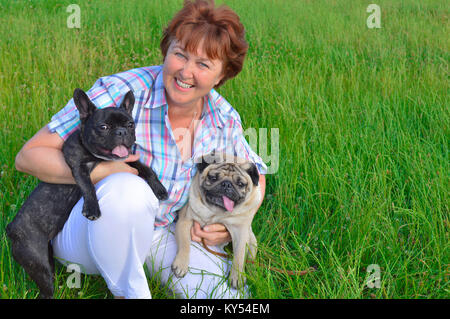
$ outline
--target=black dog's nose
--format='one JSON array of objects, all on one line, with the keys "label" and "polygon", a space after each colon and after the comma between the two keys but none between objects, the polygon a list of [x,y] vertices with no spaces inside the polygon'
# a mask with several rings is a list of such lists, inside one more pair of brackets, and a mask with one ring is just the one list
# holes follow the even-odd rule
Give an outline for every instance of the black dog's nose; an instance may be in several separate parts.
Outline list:
[{"label": "black dog's nose", "polygon": [[123,136],[127,135],[127,130],[124,128],[118,128],[117,130],[116,128],[115,135],[119,136]]}]

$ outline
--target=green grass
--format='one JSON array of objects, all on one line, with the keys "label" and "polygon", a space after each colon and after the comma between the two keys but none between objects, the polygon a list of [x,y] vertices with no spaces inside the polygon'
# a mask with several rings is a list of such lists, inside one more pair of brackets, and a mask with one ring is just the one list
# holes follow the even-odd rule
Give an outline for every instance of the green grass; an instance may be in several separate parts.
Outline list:
[{"label": "green grass", "polygon": [[[279,128],[279,171],[267,177],[266,199],[252,224],[260,246],[258,257],[260,266],[247,266],[249,286],[255,298],[449,298],[449,292],[449,117],[449,6],[446,0],[375,1],[381,8],[381,29],[368,29],[366,8],[370,2],[337,0],[331,1],[242,1],[226,1],[240,16],[246,28],[250,48],[244,69],[238,77],[225,84],[219,91],[240,113],[245,128]],[[4,229],[38,181],[14,170],[14,158],[21,146],[69,100],[75,87],[90,88],[97,78],[136,67],[160,64],[159,41],[162,29],[181,6],[182,1],[77,1],[81,8],[81,29],[68,29],[66,7],[74,1],[0,1],[0,213],[0,298],[35,298],[38,292],[35,285],[12,259]],[[69,289],[64,285],[69,275],[62,266],[58,271],[56,288],[58,298],[112,298],[101,277],[83,276],[81,289]],[[377,263],[381,270],[381,289],[371,289],[366,286],[367,266]],[[316,265],[317,272],[300,277],[283,275],[267,269],[269,265],[279,268],[301,270]],[[154,298],[170,297],[156,280],[148,279]]]}]

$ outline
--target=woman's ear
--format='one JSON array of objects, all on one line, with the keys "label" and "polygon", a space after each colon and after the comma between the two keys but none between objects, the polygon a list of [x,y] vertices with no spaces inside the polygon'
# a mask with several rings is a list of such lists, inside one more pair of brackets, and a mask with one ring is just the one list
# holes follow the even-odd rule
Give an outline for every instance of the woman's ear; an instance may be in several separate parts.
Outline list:
[{"label": "woman's ear", "polygon": [[214,86],[215,87],[221,82],[225,75],[223,70],[221,73],[221,74],[215,83]]}]

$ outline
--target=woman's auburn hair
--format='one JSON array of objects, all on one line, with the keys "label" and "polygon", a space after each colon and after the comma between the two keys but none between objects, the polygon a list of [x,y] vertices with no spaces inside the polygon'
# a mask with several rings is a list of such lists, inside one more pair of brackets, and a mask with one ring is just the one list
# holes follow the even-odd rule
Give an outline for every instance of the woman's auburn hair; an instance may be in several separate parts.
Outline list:
[{"label": "woman's auburn hair", "polygon": [[185,0],[184,6],[172,19],[167,27],[163,32],[163,36],[160,43],[160,47],[164,60],[171,42],[176,39],[184,45],[184,49],[195,54],[199,43],[204,39],[203,48],[209,59],[219,59],[223,62],[222,79],[215,87],[219,87],[227,80],[236,76],[242,69],[244,60],[248,49],[248,45],[245,39],[245,30],[237,14],[227,6],[215,7],[214,0],[194,0],[196,1]]}]

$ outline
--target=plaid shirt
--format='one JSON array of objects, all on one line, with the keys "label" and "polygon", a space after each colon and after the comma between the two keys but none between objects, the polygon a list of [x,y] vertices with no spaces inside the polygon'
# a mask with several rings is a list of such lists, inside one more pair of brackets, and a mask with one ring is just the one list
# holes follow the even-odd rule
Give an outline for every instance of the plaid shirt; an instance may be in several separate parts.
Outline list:
[{"label": "plaid shirt", "polygon": [[[133,69],[125,72],[103,77],[97,80],[92,88],[86,93],[98,108],[111,107],[119,107],[124,96],[131,89],[135,96],[135,104],[132,115],[136,124],[136,143],[133,150],[140,153],[140,160],[155,171],[162,183],[168,191],[169,199],[160,202],[160,210],[155,221],[155,228],[164,227],[174,221],[177,212],[187,202],[190,183],[196,172],[197,159],[213,150],[222,151],[242,157],[255,163],[260,173],[265,174],[267,170],[266,166],[258,155],[252,151],[244,137],[240,117],[228,102],[213,89],[204,99],[204,106],[200,121],[196,126],[195,137],[192,149],[192,157],[183,162],[174,138],[168,117],[168,105],[166,101],[163,79],[162,66],[153,66]],[[48,127],[51,132],[56,132],[65,140],[72,133],[79,128],[79,115],[72,98],[65,107],[52,117]]]}]

